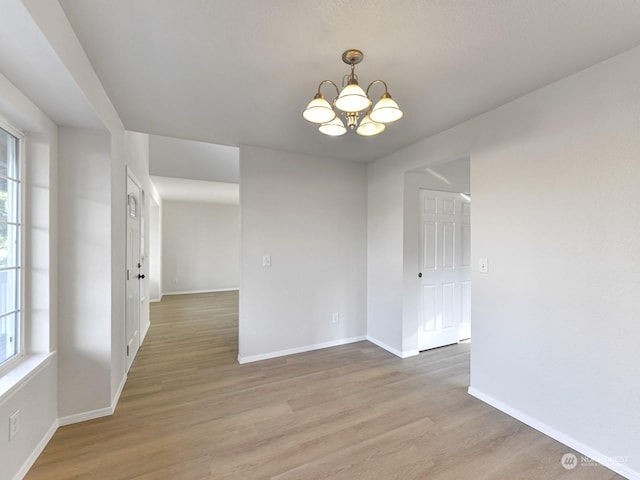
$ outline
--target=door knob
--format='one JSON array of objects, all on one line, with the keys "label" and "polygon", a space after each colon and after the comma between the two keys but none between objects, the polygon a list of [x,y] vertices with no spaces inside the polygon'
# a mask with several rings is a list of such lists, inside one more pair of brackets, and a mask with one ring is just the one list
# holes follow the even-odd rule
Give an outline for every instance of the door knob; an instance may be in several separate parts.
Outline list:
[{"label": "door knob", "polygon": [[422,272],[421,272],[419,273],[418,274],[418,278],[422,278]]},{"label": "door knob", "polygon": [[145,277],[145,275],[143,274],[138,274],[138,279],[144,279]]}]

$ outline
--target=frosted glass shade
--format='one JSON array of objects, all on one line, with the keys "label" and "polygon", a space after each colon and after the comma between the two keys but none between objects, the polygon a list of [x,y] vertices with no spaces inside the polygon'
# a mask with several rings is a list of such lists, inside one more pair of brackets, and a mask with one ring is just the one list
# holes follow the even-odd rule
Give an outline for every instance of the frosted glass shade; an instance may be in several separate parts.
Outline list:
[{"label": "frosted glass shade", "polygon": [[344,87],[335,102],[335,106],[343,112],[359,112],[370,108],[372,102],[361,87],[358,85],[357,81],[353,80],[351,81],[353,82]]},{"label": "frosted glass shade", "polygon": [[379,101],[375,105],[370,115],[371,119],[375,122],[384,123],[390,123],[398,120],[403,117],[403,113],[399,108],[397,104],[386,91]]},{"label": "frosted glass shade", "polygon": [[359,135],[366,136],[372,136],[381,133],[386,129],[386,125],[382,123],[375,122],[371,119],[368,113],[362,120],[356,131]]},{"label": "frosted glass shade", "polygon": [[323,124],[319,127],[319,131],[325,135],[334,136],[339,136],[345,134],[347,130],[342,121],[337,115],[335,118],[329,122]]},{"label": "frosted glass shade", "polygon": [[336,118],[336,113],[321,93],[317,93],[314,98],[303,112],[303,117],[309,122],[322,124],[329,122],[335,118]]}]

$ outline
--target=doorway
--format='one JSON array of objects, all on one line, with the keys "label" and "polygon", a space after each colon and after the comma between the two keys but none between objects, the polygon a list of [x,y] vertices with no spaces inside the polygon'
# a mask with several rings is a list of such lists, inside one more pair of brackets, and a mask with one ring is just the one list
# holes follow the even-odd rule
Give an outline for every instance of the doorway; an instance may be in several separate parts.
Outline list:
[{"label": "doorway", "polygon": [[402,324],[403,338],[402,353],[404,357],[416,355],[423,350],[454,343],[471,338],[471,314],[470,310],[471,288],[471,203],[470,184],[470,158],[466,155],[451,160],[430,164],[407,171],[404,176],[403,274],[403,301]]}]

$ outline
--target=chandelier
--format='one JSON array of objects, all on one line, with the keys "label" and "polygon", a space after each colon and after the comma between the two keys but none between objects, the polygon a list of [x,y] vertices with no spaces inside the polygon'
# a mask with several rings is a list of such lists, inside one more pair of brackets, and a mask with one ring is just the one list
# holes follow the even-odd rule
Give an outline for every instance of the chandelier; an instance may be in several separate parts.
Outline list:
[{"label": "chandelier", "polygon": [[[387,84],[381,80],[375,80],[370,83],[365,91],[358,85],[358,76],[354,73],[355,65],[363,61],[363,53],[359,50],[351,49],[342,53],[342,61],[351,67],[351,72],[343,77],[342,90],[331,80],[324,80],[319,84],[317,93],[303,112],[303,117],[308,121],[319,125],[319,131],[325,135],[336,136],[343,135],[348,130],[339,115],[344,116],[348,127],[360,135],[367,136],[377,135],[385,130],[386,124],[397,121],[402,117],[403,113],[388,92]],[[385,91],[374,106],[369,95],[369,91],[374,84],[382,84]],[[321,92],[321,87],[326,84],[333,85],[337,94],[330,105]]]}]

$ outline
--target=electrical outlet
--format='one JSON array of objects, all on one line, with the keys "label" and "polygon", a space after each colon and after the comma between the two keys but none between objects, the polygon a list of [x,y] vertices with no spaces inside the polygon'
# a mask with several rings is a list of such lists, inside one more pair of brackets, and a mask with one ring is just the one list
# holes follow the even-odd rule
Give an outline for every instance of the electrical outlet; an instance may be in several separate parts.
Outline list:
[{"label": "electrical outlet", "polygon": [[340,323],[340,314],[338,313],[333,313],[332,318],[332,322],[333,324],[337,324]]},{"label": "electrical outlet", "polygon": [[16,410],[9,418],[9,441],[13,440],[16,436],[18,434],[19,430],[20,410]]}]

